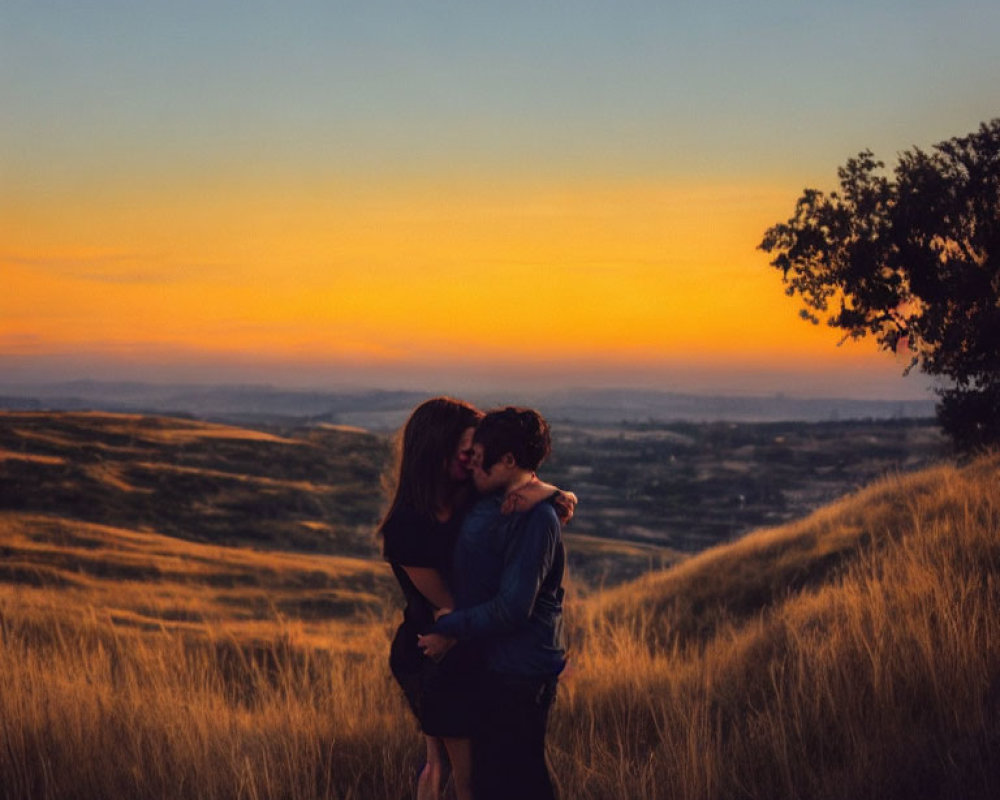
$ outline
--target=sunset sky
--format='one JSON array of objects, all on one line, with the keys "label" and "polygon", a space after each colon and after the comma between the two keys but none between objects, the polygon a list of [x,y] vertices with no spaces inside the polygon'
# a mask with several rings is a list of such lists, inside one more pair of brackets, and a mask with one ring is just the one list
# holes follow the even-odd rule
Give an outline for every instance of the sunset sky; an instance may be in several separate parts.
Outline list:
[{"label": "sunset sky", "polygon": [[474,385],[637,385],[673,390],[780,391],[902,398],[921,396],[926,384],[870,345],[837,347],[837,332],[804,324],[757,244],[767,226],[788,218],[803,187],[832,188],[837,166],[866,146],[890,163],[898,151],[966,133],[1000,113],[1000,5],[995,0],[826,2],[317,2],[313,3],[61,2],[34,0],[0,4],[0,382],[80,378],[264,382],[300,386],[380,385],[449,390]]}]

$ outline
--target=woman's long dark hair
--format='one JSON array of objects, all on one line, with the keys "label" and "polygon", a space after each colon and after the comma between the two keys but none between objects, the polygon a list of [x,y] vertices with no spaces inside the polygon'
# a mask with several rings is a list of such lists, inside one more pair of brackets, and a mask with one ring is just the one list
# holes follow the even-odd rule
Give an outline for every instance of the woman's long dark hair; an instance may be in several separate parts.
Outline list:
[{"label": "woman's long dark hair", "polygon": [[378,528],[378,534],[400,507],[407,507],[422,515],[433,516],[449,487],[448,462],[455,452],[464,430],[477,425],[483,414],[472,405],[450,397],[437,397],[424,402],[413,411],[403,428],[397,442],[397,463],[388,487],[392,500]]}]

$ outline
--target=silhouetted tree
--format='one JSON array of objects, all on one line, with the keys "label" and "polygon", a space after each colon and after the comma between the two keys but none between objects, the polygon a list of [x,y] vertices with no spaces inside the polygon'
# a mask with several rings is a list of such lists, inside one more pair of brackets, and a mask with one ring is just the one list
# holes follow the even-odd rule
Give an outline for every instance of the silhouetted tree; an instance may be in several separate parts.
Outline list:
[{"label": "silhouetted tree", "polygon": [[916,366],[929,375],[945,378],[937,409],[942,426],[962,450],[1000,443],[1000,118],[981,124],[977,132],[940,142],[929,153],[917,148],[902,153],[891,177],[870,150],[863,151],[838,170],[840,191],[827,193],[807,188],[797,202],[794,217],[767,230],[759,248],[776,257],[770,263],[783,272],[787,295],[801,297],[803,318],[845,330],[845,339],[873,336],[880,348],[913,356],[906,372]]}]

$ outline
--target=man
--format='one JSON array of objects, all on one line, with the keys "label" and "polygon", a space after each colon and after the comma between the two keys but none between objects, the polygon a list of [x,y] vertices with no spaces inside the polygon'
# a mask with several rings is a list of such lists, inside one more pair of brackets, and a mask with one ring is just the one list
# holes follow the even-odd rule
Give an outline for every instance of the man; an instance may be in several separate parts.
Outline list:
[{"label": "man", "polygon": [[481,722],[473,738],[473,787],[476,800],[498,798],[525,800],[552,800],[554,792],[545,757],[545,736],[548,714],[555,697],[558,676],[565,665],[561,620],[565,558],[557,514],[549,503],[541,503],[528,512],[501,514],[504,498],[536,480],[535,471],[551,451],[548,425],[536,411],[510,407],[487,414],[475,432],[471,472],[477,489],[484,496],[466,516],[455,549],[454,574],[456,610],[439,618],[428,634],[419,638],[420,646],[429,657],[441,657],[455,640],[479,643],[485,660],[481,694]]}]

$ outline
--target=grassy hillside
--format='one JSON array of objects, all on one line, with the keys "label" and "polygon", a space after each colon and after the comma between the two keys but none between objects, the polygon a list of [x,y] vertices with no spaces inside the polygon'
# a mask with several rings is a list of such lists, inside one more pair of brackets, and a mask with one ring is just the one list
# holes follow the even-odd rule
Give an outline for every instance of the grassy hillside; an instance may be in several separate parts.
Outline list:
[{"label": "grassy hillside", "polygon": [[199,635],[208,629],[223,628],[231,639],[269,641],[278,633],[281,621],[295,620],[301,636],[320,635],[338,621],[357,623],[381,612],[396,593],[395,581],[383,564],[364,559],[313,554],[258,551],[193,543],[158,534],[70,521],[54,516],[0,512],[0,584],[25,607],[35,600],[40,607],[52,604],[71,609],[89,609],[118,629]]},{"label": "grassy hillside", "polygon": [[552,737],[568,797],[987,798],[1000,794],[1000,457],[992,456],[961,469],[944,466],[880,482],[793,525],[755,533],[734,544],[708,551],[678,566],[592,598],[579,609],[575,630],[575,665]]},{"label": "grassy hillside", "polygon": [[386,565],[366,559],[231,548],[39,514],[0,513],[0,668],[0,798],[380,797],[408,780],[406,757],[379,765],[379,774],[366,774],[377,742],[395,742],[391,752],[400,754],[411,742],[403,705],[390,688],[384,653],[396,614],[396,585]]},{"label": "grassy hillside", "polygon": [[380,477],[389,456],[389,440],[359,430],[330,426],[297,430],[283,435],[179,418],[104,413],[0,412],[0,510],[55,513],[66,518],[220,544],[247,544],[352,555],[373,554],[370,532],[381,506]]},{"label": "grassy hillside", "polygon": [[[946,466],[882,481],[795,524],[760,532],[624,586],[569,599],[571,662],[553,718],[550,754],[565,798],[993,798],[1000,786],[1000,455],[960,468]],[[246,552],[103,525],[80,525],[40,514],[9,513],[0,522],[5,570],[0,605],[0,797],[67,798],[406,797],[422,757],[419,739],[384,664],[395,615],[384,567],[361,560]],[[357,601],[362,614],[345,616],[341,604]]]}]

